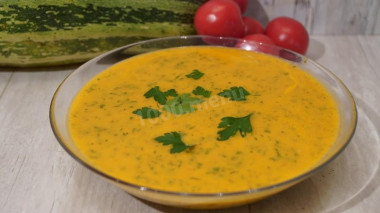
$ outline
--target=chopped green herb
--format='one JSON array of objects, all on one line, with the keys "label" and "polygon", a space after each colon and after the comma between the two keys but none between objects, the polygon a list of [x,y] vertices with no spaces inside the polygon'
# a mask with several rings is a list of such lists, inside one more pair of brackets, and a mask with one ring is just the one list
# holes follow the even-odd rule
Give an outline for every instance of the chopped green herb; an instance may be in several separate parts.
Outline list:
[{"label": "chopped green herb", "polygon": [[244,138],[247,132],[252,132],[252,127],[250,121],[250,117],[252,113],[244,117],[236,117],[238,118],[232,117],[226,117],[222,118],[221,122],[219,123],[218,128],[225,128],[225,129],[218,132],[219,138],[218,136],[217,140],[222,141],[229,139],[230,137],[235,135],[237,131],[239,131],[241,136]]},{"label": "chopped green herb", "polygon": [[194,147],[194,145],[186,145],[181,139],[181,135],[177,132],[172,132],[170,133],[166,133],[162,136],[160,136],[155,138],[156,141],[161,143],[164,145],[172,145],[172,147],[170,151],[170,153],[179,153],[187,149],[190,149]]},{"label": "chopped green herb", "polygon": [[196,69],[195,68],[192,72],[192,73],[186,75],[186,77],[195,79],[196,80],[200,79],[200,78],[205,74]]},{"label": "chopped green herb", "polygon": [[228,90],[223,90],[222,92],[218,93],[219,96],[226,97],[233,101],[241,101],[246,100],[246,96],[250,95],[251,94],[242,87],[232,87]]},{"label": "chopped green herb", "polygon": [[135,110],[134,112],[133,110],[133,114],[139,115],[140,116],[144,119],[148,119],[155,118],[160,116],[161,112],[152,108],[147,107],[143,107],[143,108]]},{"label": "chopped green herb", "polygon": [[177,97],[178,95],[175,89],[171,89],[169,90],[164,93],[166,97],[168,96]]},{"label": "chopped green herb", "polygon": [[176,114],[181,114],[190,113],[196,111],[196,107],[195,109],[194,105],[204,102],[204,101],[205,100],[194,97],[190,97],[190,94],[183,94],[179,96],[178,96],[173,99],[167,101],[167,103],[164,107],[163,109],[166,111]]},{"label": "chopped green herb", "polygon": [[170,96],[176,97],[178,95],[176,91],[173,89],[171,89],[165,92],[160,91],[159,87],[157,86],[156,86],[152,88],[147,92],[143,95],[147,98],[153,97],[157,102],[163,105],[166,104],[167,98],[165,97]]},{"label": "chopped green herb", "polygon": [[206,90],[202,87],[199,86],[197,87],[191,92],[195,95],[201,95],[207,98],[210,97],[211,93],[211,91]]}]

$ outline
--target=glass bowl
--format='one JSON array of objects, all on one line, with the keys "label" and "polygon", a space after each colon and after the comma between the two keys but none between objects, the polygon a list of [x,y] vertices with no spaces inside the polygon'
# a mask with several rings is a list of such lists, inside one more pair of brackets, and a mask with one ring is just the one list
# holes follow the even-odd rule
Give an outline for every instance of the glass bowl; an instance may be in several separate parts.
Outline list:
[{"label": "glass bowl", "polygon": [[[143,199],[161,204],[185,208],[204,209],[222,208],[241,205],[256,201],[284,190],[312,175],[328,164],[340,154],[348,144],[355,130],[357,117],[356,106],[353,98],[349,91],[341,81],[331,72],[314,61],[303,56],[288,50],[272,46],[230,38],[202,36],[183,36],[181,37],[172,37],[149,40],[127,45],[103,54],[89,61],[70,74],[60,85],[56,91],[52,100],[50,110],[50,120],[53,132],[61,145],[73,158],[96,174],[101,176],[107,180],[131,194],[135,196]],[[73,99],[81,88],[91,79],[96,75],[116,63],[135,55],[157,50],[168,48],[187,46],[201,46],[209,45],[240,48],[249,51],[256,51],[274,55],[275,56],[289,61],[296,64],[321,82],[330,93],[336,101],[340,117],[340,125],[337,138],[327,153],[319,163],[305,173],[280,183],[259,188],[254,188],[243,191],[224,193],[202,193],[202,194],[182,192],[174,192],[154,189],[123,181],[108,175],[92,166],[91,164],[76,146],[69,133],[67,124],[68,112]]]}]

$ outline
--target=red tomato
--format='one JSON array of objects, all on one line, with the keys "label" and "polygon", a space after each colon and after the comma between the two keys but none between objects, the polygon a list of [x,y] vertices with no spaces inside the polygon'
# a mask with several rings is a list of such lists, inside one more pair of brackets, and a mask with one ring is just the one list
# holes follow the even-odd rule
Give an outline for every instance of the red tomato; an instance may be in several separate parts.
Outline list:
[{"label": "red tomato", "polygon": [[242,49],[256,51],[270,54],[274,55],[278,55],[278,49],[275,45],[271,38],[263,34],[252,34],[244,37],[241,39],[248,41],[248,42],[241,41],[236,44],[235,47]]},{"label": "red tomato", "polygon": [[264,33],[271,38],[277,46],[292,50],[301,54],[305,54],[307,50],[309,42],[309,37],[308,33],[303,25],[299,22],[291,18],[285,17],[280,17],[274,19],[270,21]]},{"label": "red tomato", "polygon": [[264,33],[264,29],[260,22],[255,19],[248,17],[244,17],[243,15],[243,20],[245,27],[245,35],[256,34],[262,34]]},{"label": "red tomato", "polygon": [[246,11],[248,4],[248,0],[231,0],[233,1],[238,5],[241,11],[241,13],[244,13]]},{"label": "red tomato", "polygon": [[199,35],[204,35],[219,36],[240,38],[240,37],[244,36],[244,24],[242,18],[241,12],[239,6],[234,2],[230,0],[213,0],[205,3],[196,11],[194,19],[194,23],[196,30]]}]

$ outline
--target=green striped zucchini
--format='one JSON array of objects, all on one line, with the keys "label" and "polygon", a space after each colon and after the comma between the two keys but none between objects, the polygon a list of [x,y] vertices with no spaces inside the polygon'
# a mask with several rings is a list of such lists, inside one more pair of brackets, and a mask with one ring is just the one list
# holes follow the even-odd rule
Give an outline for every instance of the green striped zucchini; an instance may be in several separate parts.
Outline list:
[{"label": "green striped zucchini", "polygon": [[187,35],[195,33],[193,26],[193,16],[196,10],[205,0],[58,0],[37,0],[33,1],[23,0],[7,0],[0,2],[0,66],[10,66],[23,67],[59,65],[83,62],[104,52],[117,47],[138,41],[153,38],[180,35]]}]

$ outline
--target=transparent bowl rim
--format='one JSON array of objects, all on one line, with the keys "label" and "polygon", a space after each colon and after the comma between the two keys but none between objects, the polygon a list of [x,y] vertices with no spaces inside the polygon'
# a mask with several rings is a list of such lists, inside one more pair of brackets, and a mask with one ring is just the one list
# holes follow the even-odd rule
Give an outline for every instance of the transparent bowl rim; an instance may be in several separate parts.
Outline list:
[{"label": "transparent bowl rim", "polygon": [[[149,192],[166,195],[172,195],[188,197],[217,197],[238,196],[261,192],[283,187],[300,181],[310,176],[323,168],[331,162],[345,150],[354,135],[357,124],[357,109],[355,101],[352,94],[340,78],[339,78],[331,71],[308,57],[287,49],[271,45],[239,39],[238,38],[195,35],[190,35],[188,36],[179,36],[165,37],[146,40],[133,43],[108,51],[84,63],[68,75],[60,84],[56,90],[51,101],[49,115],[51,127],[56,138],[65,151],[73,158],[82,165],[91,171],[110,181],[136,189],[136,190]],[[326,72],[340,84],[350,99],[353,110],[350,112],[353,116],[353,120],[350,126],[349,135],[347,135],[345,143],[340,147],[336,153],[319,165],[299,175],[285,181],[270,185],[267,186],[231,192],[209,193],[194,193],[156,189],[150,187],[146,187],[118,179],[105,173],[80,159],[65,143],[61,138],[59,131],[56,127],[54,113],[54,103],[62,85],[76,72],[84,68],[89,64],[117,51],[134,46],[152,42],[157,42],[165,40],[190,39],[202,39],[207,38],[224,40],[225,39],[246,42],[261,46],[265,46],[279,50],[283,50],[290,52],[312,64],[322,71]]]}]

